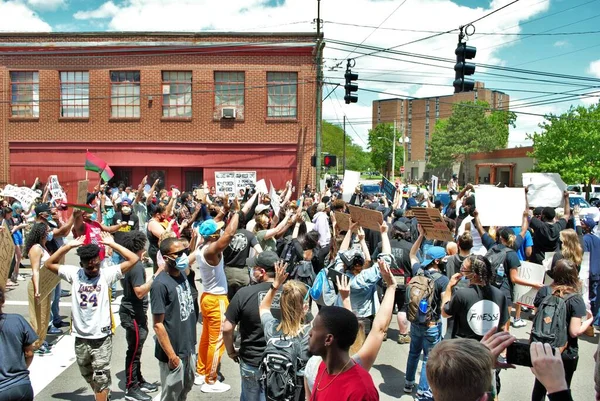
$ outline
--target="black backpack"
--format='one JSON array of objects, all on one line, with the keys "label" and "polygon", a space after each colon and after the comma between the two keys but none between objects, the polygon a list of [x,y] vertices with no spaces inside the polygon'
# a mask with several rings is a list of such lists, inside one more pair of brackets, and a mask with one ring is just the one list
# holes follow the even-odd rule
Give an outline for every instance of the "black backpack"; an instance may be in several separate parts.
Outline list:
[{"label": "black backpack", "polygon": [[[508,252],[513,250],[505,246],[501,248],[495,245],[487,252],[485,256],[491,264],[492,271],[494,275],[494,281],[491,283],[498,288],[500,288],[504,280],[507,276],[509,272],[507,270],[505,264]],[[504,276],[498,276],[498,270],[501,265],[504,269]]]},{"label": "black backpack", "polygon": [[536,314],[533,320],[530,338],[530,342],[538,342],[550,344],[553,348],[557,348],[562,352],[566,347],[569,338],[568,334],[566,301],[577,294],[567,294],[564,298],[559,297],[551,293],[542,300],[539,306]]},{"label": "black backpack", "polygon": [[265,392],[266,401],[298,401],[302,398],[304,387],[304,382],[303,377],[298,374],[304,367],[304,363],[301,358],[302,352],[302,346],[301,341],[307,326],[306,326],[298,337],[291,338],[287,338],[283,336],[271,338],[267,343],[260,366],[261,376],[261,385]]},{"label": "black backpack", "polygon": [[292,268],[296,263],[302,259],[302,248],[300,244],[297,239],[293,239],[290,237],[286,238],[281,249],[279,253],[280,258],[286,263],[288,264],[288,273],[290,273]]},{"label": "black backpack", "polygon": [[301,281],[308,286],[312,287],[315,281],[316,275],[313,266],[312,261],[302,260],[293,265],[289,275],[289,279]]}]

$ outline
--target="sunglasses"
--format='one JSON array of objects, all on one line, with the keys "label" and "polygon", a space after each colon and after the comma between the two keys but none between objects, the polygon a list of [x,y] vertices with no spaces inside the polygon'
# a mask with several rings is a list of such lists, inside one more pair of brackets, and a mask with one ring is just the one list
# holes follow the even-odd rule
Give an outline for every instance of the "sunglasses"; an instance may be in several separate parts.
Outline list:
[{"label": "sunglasses", "polygon": [[188,255],[187,254],[189,253],[189,249],[185,248],[181,250],[173,253],[170,253],[164,256],[174,256],[176,259],[184,254]]}]

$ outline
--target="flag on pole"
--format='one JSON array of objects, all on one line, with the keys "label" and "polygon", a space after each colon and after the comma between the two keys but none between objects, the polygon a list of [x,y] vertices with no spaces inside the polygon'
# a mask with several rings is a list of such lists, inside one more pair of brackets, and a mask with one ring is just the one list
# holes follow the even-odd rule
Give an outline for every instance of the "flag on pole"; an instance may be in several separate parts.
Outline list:
[{"label": "flag on pole", "polygon": [[79,204],[71,203],[62,203],[64,206],[82,210],[90,214],[95,212],[95,209],[92,207],[88,205]]},{"label": "flag on pole", "polygon": [[114,176],[114,174],[111,169],[106,162],[88,151],[86,153],[85,170],[97,172],[99,173],[104,181],[107,182]]}]

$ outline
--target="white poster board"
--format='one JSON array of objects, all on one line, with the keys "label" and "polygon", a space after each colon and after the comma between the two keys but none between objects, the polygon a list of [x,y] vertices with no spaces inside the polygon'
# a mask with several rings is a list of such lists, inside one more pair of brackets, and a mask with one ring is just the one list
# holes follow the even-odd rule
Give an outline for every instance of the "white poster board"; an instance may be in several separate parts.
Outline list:
[{"label": "white poster board", "polygon": [[226,172],[215,172],[215,188],[217,193],[225,195],[236,196],[240,189],[245,189],[246,185],[253,189],[256,184],[256,171],[245,171],[241,172],[235,171],[228,171]]},{"label": "white poster board", "polygon": [[482,186],[477,189],[475,194],[476,200],[476,208],[479,214],[480,221],[483,226],[521,226],[523,216],[526,206],[524,188],[499,188],[491,186]]},{"label": "white poster board", "polygon": [[[541,284],[544,282],[546,270],[544,266],[542,265],[521,261],[521,265],[518,269],[518,276],[525,280]],[[514,287],[514,302],[525,306],[532,307],[538,290],[536,288],[515,284]]]},{"label": "white poster board", "polygon": [[583,255],[579,276],[582,286],[582,295],[586,305],[587,310],[591,308],[589,300],[589,281],[590,259],[590,252],[584,252]]},{"label": "white poster board", "polygon": [[344,201],[349,202],[351,197],[359,183],[360,179],[360,172],[348,170],[346,170],[344,174],[343,185],[343,192],[342,196]]},{"label": "white poster board", "polygon": [[30,207],[39,195],[33,190],[27,187],[16,187],[12,185],[8,184],[4,188],[1,195],[5,197],[11,197],[19,201],[23,207],[23,211],[28,211]]},{"label": "white poster board", "polygon": [[437,176],[433,175],[432,174],[431,181],[431,192],[434,197],[436,196],[438,188],[439,179]]},{"label": "white poster board", "polygon": [[[280,210],[281,206],[281,202],[279,197],[276,192],[275,188],[272,183],[272,181],[270,181],[270,190],[269,195],[271,199],[271,205],[276,216],[277,215],[278,217]],[[257,182],[257,191],[259,186]],[[265,180],[260,180],[263,181]],[[265,186],[266,188],[266,183]]]},{"label": "white poster board", "polygon": [[566,190],[567,186],[563,181],[558,173],[523,173],[522,178],[524,187],[528,187],[528,202],[530,207],[558,207],[562,206],[563,200],[563,192]]},{"label": "white poster board", "polygon": [[[265,194],[269,193],[269,191],[267,188],[266,183],[264,179],[260,179],[262,180],[257,181],[255,185],[256,191],[260,193]],[[272,182],[271,185],[272,187]]]},{"label": "white poster board", "polygon": [[58,204],[61,203],[66,203],[67,199],[66,195],[61,186],[58,179],[57,175],[51,175],[49,181],[49,190],[52,196],[52,201]]}]

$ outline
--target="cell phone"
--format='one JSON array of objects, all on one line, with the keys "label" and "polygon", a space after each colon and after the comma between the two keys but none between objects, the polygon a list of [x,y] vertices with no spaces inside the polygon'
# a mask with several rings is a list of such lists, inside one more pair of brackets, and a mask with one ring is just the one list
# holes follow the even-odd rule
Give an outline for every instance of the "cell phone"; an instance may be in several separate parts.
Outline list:
[{"label": "cell phone", "polygon": [[341,279],[344,274],[334,269],[330,268],[328,271],[327,276],[329,280],[331,280],[336,295],[339,291],[336,278],[339,277],[341,281]]},{"label": "cell phone", "polygon": [[531,357],[530,352],[530,344],[522,342],[515,342],[508,346],[506,354],[507,358],[507,362],[510,364],[522,366],[532,367]]}]

